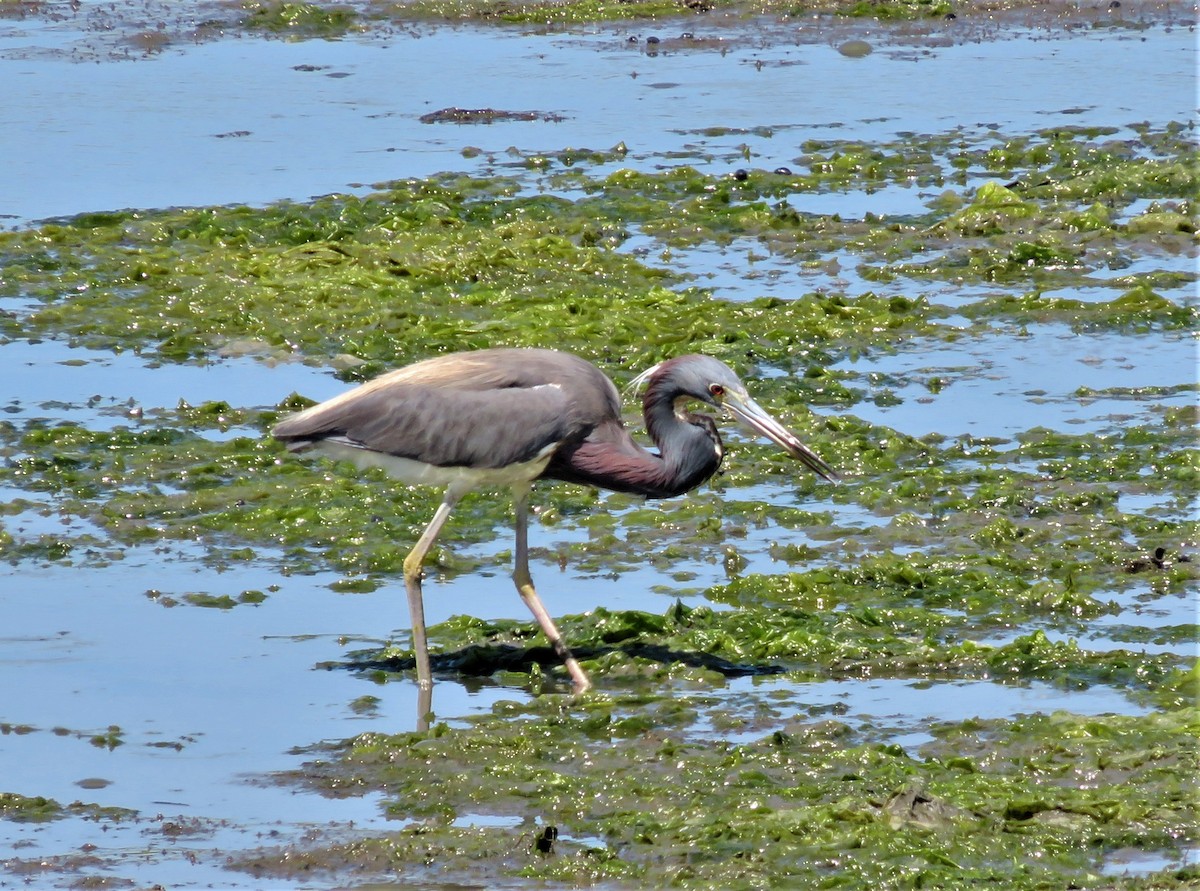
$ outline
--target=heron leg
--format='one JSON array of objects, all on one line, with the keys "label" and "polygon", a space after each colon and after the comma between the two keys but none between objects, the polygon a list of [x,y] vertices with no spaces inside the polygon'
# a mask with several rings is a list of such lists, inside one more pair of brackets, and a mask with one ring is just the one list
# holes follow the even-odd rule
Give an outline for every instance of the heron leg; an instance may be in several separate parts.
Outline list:
[{"label": "heron leg", "polygon": [[423,605],[421,582],[424,559],[461,496],[453,491],[447,491],[442,502],[416,544],[405,559],[403,567],[412,627],[412,636],[418,681],[420,688],[432,688],[432,678]]},{"label": "heron leg", "polygon": [[534,616],[573,679],[576,695],[585,692],[592,684],[574,657],[536,593],[528,566],[528,537],[527,533],[529,488],[514,488],[515,527],[516,549],[513,579],[520,595]]}]

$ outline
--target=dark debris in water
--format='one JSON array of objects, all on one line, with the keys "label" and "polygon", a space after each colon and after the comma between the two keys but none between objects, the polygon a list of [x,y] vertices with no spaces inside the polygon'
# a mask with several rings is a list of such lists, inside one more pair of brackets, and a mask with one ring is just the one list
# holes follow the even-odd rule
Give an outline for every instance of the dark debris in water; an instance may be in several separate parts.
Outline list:
[{"label": "dark debris in water", "polygon": [[548,112],[502,110],[490,108],[482,108],[468,109],[456,107],[449,107],[421,115],[420,122],[427,124],[444,123],[467,124],[488,124],[513,121],[535,121],[558,122],[565,120],[563,116]]},{"label": "dark debris in water", "polygon": [[937,797],[929,794],[917,785],[891,796],[882,806],[881,810],[890,824],[897,829],[907,825],[930,829],[938,829],[947,827],[958,821],[976,816]]},{"label": "dark debris in water", "polygon": [[1131,574],[1145,572],[1151,570],[1163,571],[1173,564],[1191,563],[1192,559],[1190,555],[1183,553],[1170,554],[1165,547],[1157,547],[1150,555],[1136,557],[1123,563],[1123,570]]}]

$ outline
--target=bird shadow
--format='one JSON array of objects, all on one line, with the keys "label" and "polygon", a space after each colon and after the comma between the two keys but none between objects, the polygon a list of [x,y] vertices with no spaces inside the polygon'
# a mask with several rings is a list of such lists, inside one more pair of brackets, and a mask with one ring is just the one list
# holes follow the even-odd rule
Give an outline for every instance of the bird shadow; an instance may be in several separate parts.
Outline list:
[{"label": "bird shadow", "polygon": [[[528,673],[536,664],[547,668],[561,665],[561,660],[550,646],[523,647],[505,643],[488,645],[472,644],[455,651],[431,655],[431,665],[435,674],[475,677],[487,677],[501,671]],[[674,650],[666,646],[641,642],[628,642],[619,645],[571,648],[577,659],[591,660],[619,652],[632,659],[639,659],[666,664],[676,664],[709,670],[730,678],[779,674],[785,670],[780,666],[733,662],[707,653]],[[328,665],[353,671],[397,673],[412,672],[415,668],[415,659],[411,657],[395,657],[373,658],[368,654],[351,655],[347,661]]]}]

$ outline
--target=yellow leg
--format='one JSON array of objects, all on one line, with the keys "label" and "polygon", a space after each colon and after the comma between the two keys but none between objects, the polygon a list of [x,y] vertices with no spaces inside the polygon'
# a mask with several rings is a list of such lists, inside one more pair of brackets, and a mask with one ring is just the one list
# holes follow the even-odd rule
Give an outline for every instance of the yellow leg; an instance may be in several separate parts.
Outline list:
[{"label": "yellow leg", "polygon": [[419,688],[428,689],[432,687],[432,678],[423,605],[421,584],[424,559],[461,496],[449,490],[422,535],[404,562],[404,575],[412,626],[412,636]]},{"label": "yellow leg", "polygon": [[573,680],[575,693],[579,695],[591,687],[590,681],[563,640],[553,621],[542,604],[534,587],[528,566],[528,551],[527,532],[529,487],[514,487],[514,493],[516,551],[513,579],[519,593],[551,643],[557,655],[561,658]]}]

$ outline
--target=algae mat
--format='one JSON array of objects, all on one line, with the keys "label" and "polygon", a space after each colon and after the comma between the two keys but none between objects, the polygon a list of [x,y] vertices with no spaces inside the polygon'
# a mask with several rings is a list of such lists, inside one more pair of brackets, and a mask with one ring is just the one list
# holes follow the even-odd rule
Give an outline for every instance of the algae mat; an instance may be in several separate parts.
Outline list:
[{"label": "algae mat", "polygon": [[[97,28],[113,5],[3,4],[2,62],[27,87],[10,108],[30,139],[6,176],[14,230],[0,235],[0,555],[0,867],[0,885],[176,887],[1190,887],[1196,877],[1196,164],[1193,45],[1183,8],[1137,5],[995,19],[970,9],[899,24],[712,10],[676,18],[546,28],[448,24],[449,7],[403,13],[382,4],[213,6],[188,26]],[[511,591],[507,505],[485,494],[465,502],[436,556],[427,592],[438,676],[432,729],[419,732],[398,564],[437,500],[337,466],[291,461],[262,434],[279,414],[396,364],[444,350],[547,342],[591,357],[623,385],[649,363],[690,350],[718,355],[847,478],[836,489],[802,477],[767,445],[728,432],[726,472],[692,496],[658,504],[564,485],[540,491],[533,574],[598,686],[576,701]],[[433,87],[406,70],[445,72]]]}]

